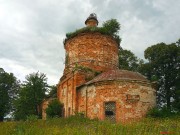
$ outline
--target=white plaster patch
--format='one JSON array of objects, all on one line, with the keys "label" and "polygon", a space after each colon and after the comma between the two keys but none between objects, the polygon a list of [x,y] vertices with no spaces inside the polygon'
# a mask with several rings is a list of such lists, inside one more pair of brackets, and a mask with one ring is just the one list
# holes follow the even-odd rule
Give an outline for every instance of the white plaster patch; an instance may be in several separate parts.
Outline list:
[{"label": "white plaster patch", "polygon": [[95,105],[97,106],[95,107],[100,108],[100,105],[98,104]]},{"label": "white plaster patch", "polygon": [[119,85],[118,88],[123,88],[122,85]]},{"label": "white plaster patch", "polygon": [[132,118],[133,116],[133,114],[131,113],[126,113],[125,116],[127,118]]},{"label": "white plaster patch", "polygon": [[67,87],[65,87],[62,91],[62,96],[65,96],[66,95]]},{"label": "white plaster patch", "polygon": [[87,86],[83,86],[85,87],[82,87],[80,91],[81,91],[81,95],[82,97],[86,96],[86,92]]},{"label": "white plaster patch", "polygon": [[125,108],[132,108],[132,105],[125,105]]},{"label": "white plaster patch", "polygon": [[148,90],[150,88],[145,86],[140,86],[140,89],[144,89]]},{"label": "white plaster patch", "polygon": [[94,85],[90,86],[88,86],[88,97],[93,98],[96,96],[96,90]]},{"label": "white plaster patch", "polygon": [[96,107],[95,106],[93,110],[94,114],[98,114],[96,113],[100,110]]}]

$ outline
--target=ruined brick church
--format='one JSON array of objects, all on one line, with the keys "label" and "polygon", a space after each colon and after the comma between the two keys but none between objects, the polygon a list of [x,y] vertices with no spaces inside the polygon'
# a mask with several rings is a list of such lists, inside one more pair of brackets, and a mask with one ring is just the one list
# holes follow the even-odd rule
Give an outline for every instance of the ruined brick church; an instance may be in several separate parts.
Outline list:
[{"label": "ruined brick church", "polygon": [[[80,113],[87,117],[92,119],[97,118],[100,120],[109,120],[119,122],[124,122],[133,120],[138,119],[144,117],[149,109],[155,106],[156,102],[155,97],[156,97],[155,90],[150,82],[144,76],[139,73],[126,70],[122,70],[118,68],[119,63],[118,56],[119,48],[117,43],[113,37],[96,32],[85,32],[78,34],[74,37],[69,39],[65,42],[64,46],[66,53],[65,67],[63,75],[60,79],[59,83],[57,87],[57,97],[64,105],[63,111],[64,117],[68,117],[77,113]],[[95,27],[99,24],[95,14],[91,14],[86,20],[85,23],[87,27]]]}]

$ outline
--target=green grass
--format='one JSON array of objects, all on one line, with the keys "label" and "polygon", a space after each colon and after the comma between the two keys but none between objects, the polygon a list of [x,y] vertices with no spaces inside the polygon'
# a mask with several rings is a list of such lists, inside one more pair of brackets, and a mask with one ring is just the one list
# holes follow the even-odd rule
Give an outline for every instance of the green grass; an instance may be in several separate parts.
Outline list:
[{"label": "green grass", "polygon": [[180,135],[180,117],[176,118],[166,118],[162,119],[146,118],[138,122],[135,122],[124,125],[118,124],[112,124],[108,122],[103,121],[91,120],[85,118],[75,117],[65,119],[63,118],[57,118],[45,120],[34,120],[15,122],[4,122],[0,123],[0,135],[159,135],[163,133],[171,133],[176,135]]}]

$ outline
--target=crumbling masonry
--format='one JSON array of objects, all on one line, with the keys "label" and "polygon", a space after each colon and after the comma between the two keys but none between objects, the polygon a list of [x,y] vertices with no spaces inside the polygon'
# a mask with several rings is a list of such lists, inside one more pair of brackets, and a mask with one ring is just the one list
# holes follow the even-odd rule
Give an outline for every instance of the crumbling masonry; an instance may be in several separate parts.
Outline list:
[{"label": "crumbling masonry", "polygon": [[[98,32],[87,32],[85,33],[81,33],[72,38],[68,39],[65,43],[64,47],[66,51],[66,62],[63,76],[62,76],[58,85],[57,97],[64,105],[63,113],[65,118],[66,117],[79,113],[92,119],[97,118],[101,120],[109,120],[119,122],[125,122],[138,119],[144,117],[149,109],[155,106],[156,102],[155,97],[155,89],[151,88],[151,83],[142,75],[136,72],[118,69],[118,45],[113,37],[102,34]],[[91,14],[87,19],[85,23],[88,27],[97,26],[98,22],[97,18],[95,14]],[[98,75],[96,74],[101,73]]]}]

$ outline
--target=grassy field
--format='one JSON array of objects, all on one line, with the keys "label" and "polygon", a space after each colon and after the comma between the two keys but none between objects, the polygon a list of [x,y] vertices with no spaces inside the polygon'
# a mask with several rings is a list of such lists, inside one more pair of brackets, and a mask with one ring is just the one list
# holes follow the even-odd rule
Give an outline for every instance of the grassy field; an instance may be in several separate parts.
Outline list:
[{"label": "grassy field", "polygon": [[16,122],[4,122],[0,123],[0,135],[154,135],[167,134],[180,135],[180,117],[178,118],[170,118],[160,119],[146,118],[138,122],[128,124],[124,125],[118,124],[111,124],[111,123],[94,120],[90,120],[85,118],[75,117],[65,119],[61,118],[57,118],[45,120],[31,120]]}]

